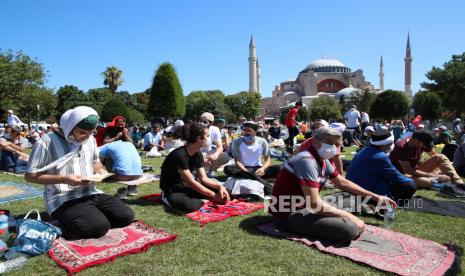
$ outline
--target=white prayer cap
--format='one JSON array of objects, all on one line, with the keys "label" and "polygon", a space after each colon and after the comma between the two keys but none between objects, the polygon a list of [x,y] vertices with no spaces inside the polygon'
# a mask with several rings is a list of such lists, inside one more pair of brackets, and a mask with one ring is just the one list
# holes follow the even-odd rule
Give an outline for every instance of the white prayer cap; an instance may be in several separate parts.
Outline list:
[{"label": "white prayer cap", "polygon": [[417,129],[421,129],[425,128],[424,124],[418,124]]},{"label": "white prayer cap", "polygon": [[445,126],[441,126],[438,128],[444,131],[447,130],[447,127]]},{"label": "white prayer cap", "polygon": [[179,119],[180,120],[176,120],[174,125],[176,126],[174,127],[180,127],[184,126],[184,122],[183,121]]},{"label": "white prayer cap", "polygon": [[364,130],[364,132],[370,131],[374,132],[374,130],[373,126],[366,126]]},{"label": "white prayer cap", "polygon": [[337,123],[332,123],[328,126],[331,128],[334,128],[335,129],[342,134],[346,128],[345,124],[341,123],[339,123],[335,122]]}]

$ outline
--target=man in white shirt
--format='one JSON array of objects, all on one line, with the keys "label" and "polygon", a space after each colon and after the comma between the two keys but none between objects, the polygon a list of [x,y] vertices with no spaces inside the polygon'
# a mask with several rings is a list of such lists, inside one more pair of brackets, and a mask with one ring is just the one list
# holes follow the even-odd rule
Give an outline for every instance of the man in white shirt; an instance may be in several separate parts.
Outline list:
[{"label": "man in white shirt", "polygon": [[214,121],[214,115],[208,112],[204,112],[200,117],[200,121],[204,126],[208,128],[209,132],[209,141],[207,145],[199,150],[203,153],[206,170],[210,175],[217,169],[223,165],[229,162],[231,158],[227,153],[223,152],[223,149],[221,135],[219,128],[213,125]]},{"label": "man in white shirt", "polygon": [[21,120],[15,115],[14,115],[12,110],[8,110],[7,121],[7,125],[11,126],[11,127],[18,124],[23,124]]},{"label": "man in white shirt", "polygon": [[268,142],[263,138],[256,136],[257,131],[259,127],[255,122],[245,122],[243,126],[243,136],[234,140],[232,143],[232,154],[236,165],[230,165],[225,167],[224,173],[229,176],[236,178],[242,178],[256,180],[265,185],[265,194],[271,194],[272,190],[272,184],[265,180],[264,179],[274,178],[279,170],[279,166],[271,166],[270,150],[269,149]]},{"label": "man in white shirt", "polygon": [[350,109],[345,113],[344,118],[346,119],[347,123],[347,128],[354,131],[354,142],[357,146],[361,146],[362,144],[360,141],[360,137],[361,131],[360,127],[361,115],[359,111],[357,110],[355,105],[352,105],[351,109]]}]

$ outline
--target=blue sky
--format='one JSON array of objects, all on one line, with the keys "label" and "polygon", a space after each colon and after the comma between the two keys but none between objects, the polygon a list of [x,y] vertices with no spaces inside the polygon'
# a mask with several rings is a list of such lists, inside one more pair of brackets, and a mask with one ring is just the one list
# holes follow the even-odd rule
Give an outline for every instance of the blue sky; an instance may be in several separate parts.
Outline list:
[{"label": "blue sky", "polygon": [[99,1],[91,0],[69,1],[40,1],[2,0],[0,4],[0,49],[22,50],[42,62],[50,74],[46,85],[56,89],[65,84],[75,85],[84,90],[103,86],[101,74],[107,66],[114,65],[123,70],[125,82],[119,89],[138,93],[150,87],[155,70],[160,63],[168,61],[175,65],[185,94],[195,90],[222,89],[227,95],[248,89],[248,48],[250,36],[253,32],[261,67],[263,96],[270,96],[274,86],[282,81],[295,78],[300,71],[313,61],[324,56],[337,59],[353,70],[362,69],[367,80],[378,86],[379,60],[383,54],[385,71],[385,88],[404,90],[404,61],[407,32],[410,32],[413,58],[413,91],[420,89],[420,83],[426,80],[424,74],[434,66],[441,66],[454,55],[465,52],[465,1],[325,1],[295,0],[279,1],[271,0],[197,1],[191,0],[149,1]]}]

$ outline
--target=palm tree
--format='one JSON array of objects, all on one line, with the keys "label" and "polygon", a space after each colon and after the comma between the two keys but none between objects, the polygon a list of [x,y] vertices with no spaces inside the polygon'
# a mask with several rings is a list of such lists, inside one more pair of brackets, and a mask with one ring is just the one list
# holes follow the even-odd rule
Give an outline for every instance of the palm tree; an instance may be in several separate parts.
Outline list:
[{"label": "palm tree", "polygon": [[108,85],[110,89],[114,94],[119,86],[125,81],[122,79],[123,73],[121,70],[114,66],[111,66],[106,68],[106,69],[102,74],[104,78],[104,85]]}]

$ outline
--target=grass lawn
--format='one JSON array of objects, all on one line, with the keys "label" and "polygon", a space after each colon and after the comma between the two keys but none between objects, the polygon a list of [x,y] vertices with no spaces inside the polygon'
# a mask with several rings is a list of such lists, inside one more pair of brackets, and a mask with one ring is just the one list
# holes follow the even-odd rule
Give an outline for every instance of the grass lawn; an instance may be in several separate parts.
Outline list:
[{"label": "grass lawn", "polygon": [[[255,229],[253,225],[271,218],[262,211],[241,217],[234,217],[218,223],[212,223],[200,228],[197,222],[180,216],[166,213],[162,205],[141,201],[136,198],[128,200],[129,206],[135,211],[136,219],[141,220],[150,225],[178,235],[177,240],[160,246],[153,246],[145,253],[121,257],[115,261],[84,270],[81,275],[139,275],[172,274],[180,275],[193,274],[236,274],[329,275],[375,275],[384,274],[377,270],[342,258],[321,253],[317,250],[297,243],[261,235]],[[394,227],[396,231],[443,243],[453,243],[465,249],[465,219],[421,213],[398,211]],[[11,275],[65,275],[65,271],[46,255],[30,258],[25,268]],[[37,208],[41,211],[45,211],[42,198],[4,204],[2,208],[11,210],[14,215],[24,214],[32,208]],[[138,194],[143,195],[161,191],[157,182],[140,186]],[[110,183],[99,184],[100,189],[113,195],[121,185]],[[154,166],[156,174],[160,173],[161,159],[143,159],[143,164]],[[25,181],[18,177],[0,174],[0,181]],[[417,194],[436,199],[434,191],[421,191]],[[366,223],[383,225],[383,221],[364,217]],[[344,153],[351,160],[353,148],[347,148]],[[462,258],[461,267],[465,264]]]}]

